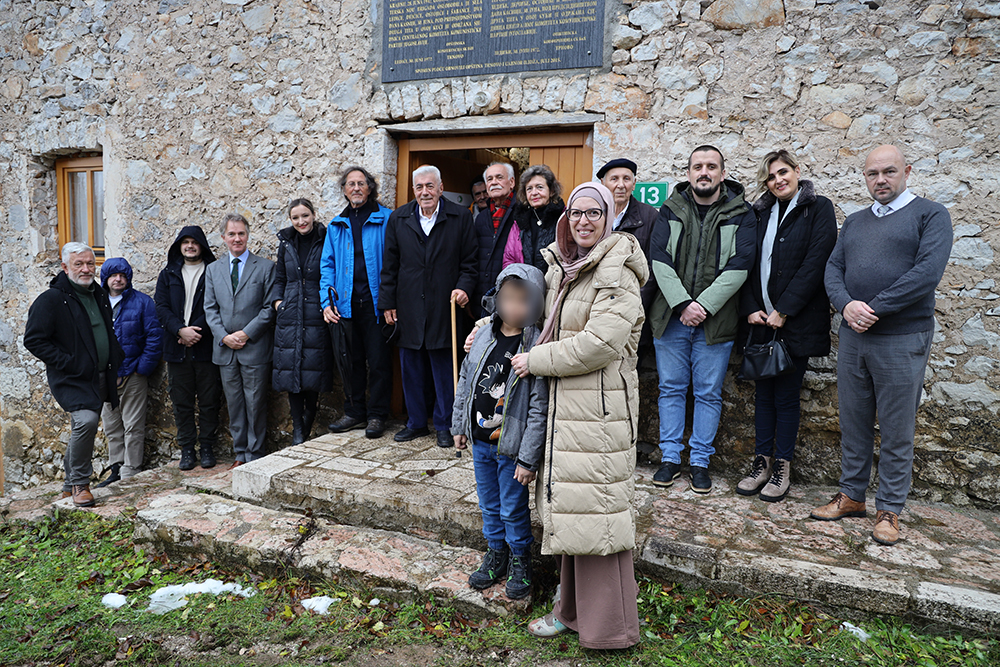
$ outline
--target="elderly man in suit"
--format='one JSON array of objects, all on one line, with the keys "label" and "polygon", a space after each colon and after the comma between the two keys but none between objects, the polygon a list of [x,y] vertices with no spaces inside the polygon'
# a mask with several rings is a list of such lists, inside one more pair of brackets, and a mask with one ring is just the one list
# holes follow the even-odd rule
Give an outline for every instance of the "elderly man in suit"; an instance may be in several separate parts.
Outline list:
[{"label": "elderly man in suit", "polygon": [[454,396],[451,344],[450,300],[453,296],[460,307],[466,307],[477,284],[477,244],[470,210],[441,197],[444,190],[439,169],[425,164],[413,172],[414,200],[397,209],[388,217],[377,309],[383,311],[387,324],[397,324],[404,398],[408,416],[407,426],[395,435],[395,441],[404,442],[428,435],[426,381],[432,378],[435,394],[433,421],[439,447],[453,447],[450,425]]},{"label": "elderly man in suit", "polygon": [[221,227],[222,239],[229,253],[206,267],[204,307],[206,319],[216,342],[212,361],[219,366],[230,419],[230,427],[236,459],[232,467],[263,457],[266,426],[266,401],[272,354],[272,329],[275,311],[271,306],[271,295],[275,279],[275,263],[248,251],[249,224],[242,215],[231,213],[226,215]]}]

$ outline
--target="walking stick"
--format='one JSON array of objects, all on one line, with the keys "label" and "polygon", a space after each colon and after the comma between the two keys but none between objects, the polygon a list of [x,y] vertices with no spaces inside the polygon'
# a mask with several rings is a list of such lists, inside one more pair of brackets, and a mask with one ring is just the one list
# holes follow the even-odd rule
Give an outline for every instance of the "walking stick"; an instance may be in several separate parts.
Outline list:
[{"label": "walking stick", "polygon": [[[456,298],[454,292],[450,298],[451,308],[451,331],[452,351],[453,375],[454,393],[457,394],[458,384],[458,366],[457,361],[458,357],[457,328]],[[456,458],[461,458],[462,455],[461,450],[456,450]]]}]

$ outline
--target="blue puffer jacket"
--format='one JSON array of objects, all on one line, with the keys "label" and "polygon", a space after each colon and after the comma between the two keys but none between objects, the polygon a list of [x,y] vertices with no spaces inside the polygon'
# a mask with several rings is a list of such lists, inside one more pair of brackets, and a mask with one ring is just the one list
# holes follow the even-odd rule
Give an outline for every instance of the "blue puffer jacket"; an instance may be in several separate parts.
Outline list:
[{"label": "blue puffer jacket", "polygon": [[[328,227],[320,265],[320,304],[323,308],[329,305],[328,288],[332,286],[337,292],[336,306],[342,317],[352,318],[351,303],[353,288],[354,266],[354,250],[353,235],[348,217],[348,210],[346,207],[343,212],[332,220]],[[380,277],[382,266],[386,223],[392,211],[378,203],[378,208],[372,213],[362,227],[362,242],[370,290],[375,304],[373,313],[378,321],[382,316],[377,309]]]},{"label": "blue puffer jacket", "polygon": [[126,377],[134,373],[145,376],[150,375],[155,369],[161,358],[163,329],[156,314],[155,305],[152,298],[132,288],[133,270],[125,258],[112,258],[105,261],[101,269],[101,285],[107,292],[109,276],[118,273],[124,273],[129,285],[123,293],[114,318],[114,328],[116,337],[125,353],[125,357],[118,369],[118,377]]}]

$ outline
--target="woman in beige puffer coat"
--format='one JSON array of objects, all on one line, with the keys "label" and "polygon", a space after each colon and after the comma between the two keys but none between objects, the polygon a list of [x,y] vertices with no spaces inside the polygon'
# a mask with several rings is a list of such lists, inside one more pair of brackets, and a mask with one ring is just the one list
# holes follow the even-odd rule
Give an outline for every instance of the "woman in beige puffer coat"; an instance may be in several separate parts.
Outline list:
[{"label": "woman in beige puffer coat", "polygon": [[561,594],[551,614],[530,623],[529,630],[537,636],[553,636],[567,630],[576,630],[584,647],[602,649],[623,648],[639,642],[637,595],[632,559],[635,537],[633,501],[638,388],[636,352],[644,316],[639,290],[648,278],[648,263],[636,239],[628,233],[612,232],[607,213],[615,211],[611,193],[600,183],[585,183],[575,188],[557,225],[556,241],[542,252],[548,262],[545,328],[533,350],[514,358],[514,370],[549,378],[549,411],[544,461],[536,487],[536,509],[541,513],[543,528],[542,552],[558,556]]}]

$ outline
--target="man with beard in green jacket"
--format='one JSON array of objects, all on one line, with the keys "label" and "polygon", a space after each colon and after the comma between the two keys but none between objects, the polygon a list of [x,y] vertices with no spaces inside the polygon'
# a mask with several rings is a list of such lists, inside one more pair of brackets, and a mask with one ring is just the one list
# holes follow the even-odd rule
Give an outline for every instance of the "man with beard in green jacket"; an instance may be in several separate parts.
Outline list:
[{"label": "man with beard in green jacket", "polygon": [[652,270],[658,290],[649,314],[659,379],[659,422],[662,463],[652,482],[666,488],[680,475],[688,387],[693,383],[695,403],[690,448],[691,490],[706,494],[713,488],[708,468],[721,413],[722,387],[738,325],[737,295],[754,262],[756,217],[744,199],[744,187],[726,177],[724,159],[719,149],[707,145],[696,148],[689,157],[686,182],[678,184],[660,211],[651,239]]}]

